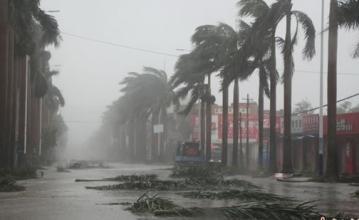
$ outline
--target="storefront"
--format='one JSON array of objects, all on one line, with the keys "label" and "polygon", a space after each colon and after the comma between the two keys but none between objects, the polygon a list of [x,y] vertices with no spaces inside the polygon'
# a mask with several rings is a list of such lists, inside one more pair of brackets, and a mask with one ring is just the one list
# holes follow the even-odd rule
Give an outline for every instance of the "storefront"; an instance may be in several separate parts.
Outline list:
[{"label": "storefront", "polygon": [[[359,113],[350,113],[346,114],[342,114],[337,116],[337,138],[336,143],[337,141],[338,158],[339,168],[340,174],[351,175],[358,174],[359,168],[359,164],[357,160],[359,157]],[[325,126],[325,137],[327,130],[327,124],[325,119],[324,128]]]}]

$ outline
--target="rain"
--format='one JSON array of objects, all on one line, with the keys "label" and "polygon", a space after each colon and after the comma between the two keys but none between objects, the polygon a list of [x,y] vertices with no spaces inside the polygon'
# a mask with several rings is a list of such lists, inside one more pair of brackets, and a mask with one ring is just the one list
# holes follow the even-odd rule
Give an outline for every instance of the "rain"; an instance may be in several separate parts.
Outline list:
[{"label": "rain", "polygon": [[107,0],[102,2],[90,0],[0,0],[0,220],[122,219],[126,220],[167,219],[359,219],[359,121],[358,58],[359,0],[195,0]]}]

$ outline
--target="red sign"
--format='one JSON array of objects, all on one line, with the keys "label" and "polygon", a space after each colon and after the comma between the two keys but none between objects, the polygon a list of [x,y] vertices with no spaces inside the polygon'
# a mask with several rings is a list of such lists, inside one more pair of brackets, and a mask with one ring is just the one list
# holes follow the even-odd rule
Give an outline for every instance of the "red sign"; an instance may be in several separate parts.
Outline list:
[{"label": "red sign", "polygon": [[[270,127],[270,115],[269,113],[265,113],[264,116],[264,129],[269,129]],[[281,119],[277,114],[276,119],[276,128],[277,132],[280,132],[281,124]]]},{"label": "red sign", "polygon": [[303,125],[303,133],[308,134],[317,134],[319,131],[319,115],[303,115],[302,121]]},{"label": "red sign", "polygon": [[[346,135],[359,134],[359,113],[350,113],[346,114],[343,114],[337,115],[337,134],[340,135]],[[327,134],[327,115],[324,119],[324,133]]]},{"label": "red sign", "polygon": [[[248,138],[252,140],[258,140],[258,123],[257,116],[255,115],[250,115],[248,119]],[[233,114],[228,114],[228,139],[233,139]],[[242,134],[241,138],[244,139],[247,137],[247,117],[242,117]],[[223,123],[222,114],[218,114],[218,138],[222,140],[222,125]],[[240,137],[240,129],[239,120],[238,123],[238,137]]]}]

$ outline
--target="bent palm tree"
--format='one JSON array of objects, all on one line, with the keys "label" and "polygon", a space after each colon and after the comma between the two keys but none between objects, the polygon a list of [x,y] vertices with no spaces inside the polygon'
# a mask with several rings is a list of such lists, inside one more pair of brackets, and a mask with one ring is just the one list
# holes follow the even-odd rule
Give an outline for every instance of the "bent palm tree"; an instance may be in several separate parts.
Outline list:
[{"label": "bent palm tree", "polygon": [[[284,159],[283,168],[283,172],[292,172],[291,153],[291,85],[294,67],[293,56],[293,48],[297,40],[299,25],[300,24],[304,30],[306,43],[303,52],[304,57],[309,59],[313,58],[315,51],[315,28],[310,18],[304,13],[300,11],[296,11],[292,10],[292,4],[291,0],[279,0],[275,3],[271,5],[269,9],[265,7],[263,1],[257,0],[255,1],[258,5],[257,10],[249,10],[250,7],[244,7],[245,11],[241,14],[248,15],[259,15],[258,11],[265,11],[268,10],[263,16],[259,16],[254,23],[255,33],[261,38],[265,41],[272,40],[271,46],[272,48],[271,79],[275,78],[276,73],[275,66],[275,34],[278,24],[282,19],[286,18],[286,35],[285,39],[279,39],[279,41],[283,46],[282,52],[284,56],[284,72],[283,76],[285,95],[284,100],[285,104],[284,107],[285,111],[284,122],[284,144],[283,155]],[[275,128],[275,112],[271,111],[271,118],[272,123],[271,128],[271,134]],[[293,37],[291,33],[292,18],[296,20],[297,26]],[[272,133],[271,138],[271,147],[273,146],[272,142],[276,139]],[[248,0],[242,2],[247,4],[250,4]],[[271,88],[271,94],[275,88]],[[274,106],[274,102],[270,107]],[[274,154],[275,152],[270,153]]]},{"label": "bent palm tree", "polygon": [[270,77],[270,171],[273,173],[277,171],[276,162],[276,91],[278,76],[276,65],[276,30],[278,22],[279,12],[282,8],[277,4],[273,4],[270,8],[264,0],[242,0],[237,4],[240,8],[239,15],[240,17],[248,16],[254,18],[255,20],[252,26],[252,33],[245,44],[249,51],[250,50],[257,51],[257,60],[261,60],[266,51],[270,51],[269,65]]},{"label": "bent palm tree", "polygon": [[[143,74],[135,73],[131,73],[120,83],[126,86],[121,91],[125,93],[123,97],[129,101],[131,113],[129,119],[136,120],[144,124],[138,126],[139,129],[145,127],[144,123],[146,123],[148,117],[151,115],[153,120],[158,119],[158,121],[153,121],[153,123],[163,124],[165,133],[166,129],[167,108],[172,105],[179,106],[178,100],[168,81],[167,75],[164,71],[149,67],[145,67]],[[164,148],[166,139],[164,133],[161,137],[161,145],[158,152],[160,158],[163,159]],[[143,132],[141,132],[139,140],[145,141]],[[141,145],[145,145],[143,142]],[[139,146],[143,148],[145,146]],[[151,152],[154,152],[153,148]]]},{"label": "bent palm tree", "polygon": [[[283,154],[283,173],[289,173],[293,172],[292,162],[291,143],[291,132],[292,98],[292,79],[294,71],[293,48],[297,41],[298,29],[298,25],[301,24],[304,31],[304,38],[306,42],[303,51],[303,57],[309,60],[313,58],[315,53],[315,28],[312,21],[309,16],[302,12],[292,10],[290,6],[290,9],[286,13],[286,35],[282,52],[284,57],[284,73],[283,77],[284,85],[284,131]],[[297,26],[294,34],[292,37],[291,32],[292,18],[296,19]],[[291,0],[287,0],[287,3],[291,5]]]},{"label": "bent palm tree", "polygon": [[[188,96],[186,95],[191,94],[191,98],[187,106],[183,112],[188,113],[197,100],[201,99],[207,103],[206,120],[207,127],[206,128],[206,158],[208,162],[211,157],[211,106],[214,102],[214,96],[212,96],[210,90],[211,74],[221,69],[222,65],[222,58],[220,55],[223,48],[224,40],[223,42],[224,36],[219,35],[220,28],[214,25],[205,25],[197,28],[196,31],[192,37],[192,42],[194,43],[195,47],[190,54],[182,55],[176,65],[176,71],[171,81],[174,88],[184,85],[177,92],[178,96],[182,98]],[[206,77],[208,78],[208,84],[204,86],[204,82]],[[203,148],[204,138],[201,134],[201,142]],[[204,130],[202,126],[200,131]],[[201,120],[202,125],[203,120]]]}]

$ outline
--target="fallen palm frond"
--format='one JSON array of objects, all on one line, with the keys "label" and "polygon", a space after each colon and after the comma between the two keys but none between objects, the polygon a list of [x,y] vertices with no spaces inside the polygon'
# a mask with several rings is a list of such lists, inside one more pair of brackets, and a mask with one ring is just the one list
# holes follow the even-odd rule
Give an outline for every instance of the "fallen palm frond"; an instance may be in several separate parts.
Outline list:
[{"label": "fallen palm frond", "polygon": [[255,185],[250,182],[245,180],[231,179],[229,180],[225,180],[221,183],[224,185],[228,187],[234,187],[247,188],[260,189],[260,187]]},{"label": "fallen palm frond", "polygon": [[239,206],[227,207],[217,208],[226,218],[231,219],[265,219],[280,220],[284,219],[289,220],[320,219],[321,215],[315,210],[315,206],[311,205],[312,204],[307,202],[297,205],[293,204],[275,203],[251,203]]},{"label": "fallen palm frond", "polygon": [[182,208],[178,206],[171,201],[167,199],[159,197],[158,197],[156,193],[155,195],[151,196],[147,193],[144,193],[143,195],[139,197],[135,203],[133,203],[131,207],[127,208],[127,210],[129,210],[135,213],[150,213],[156,215],[154,216],[170,217],[183,216],[188,217],[192,217],[200,214],[200,212],[196,212],[195,210]]},{"label": "fallen palm frond", "polygon": [[148,190],[167,191],[184,190],[189,189],[190,186],[186,186],[185,182],[183,181],[160,180],[152,180],[150,181],[139,181],[125,182],[120,184],[116,184],[112,185],[102,186],[86,187],[87,189],[104,190]]},{"label": "fallen palm frond", "polygon": [[157,179],[157,175],[153,174],[148,174],[150,175],[123,175],[111,178],[95,179],[76,179],[75,182],[94,182],[109,181],[128,182],[133,182],[140,181],[138,182],[148,181],[152,181]]},{"label": "fallen palm frond", "polygon": [[203,166],[197,165],[199,166],[175,166],[172,171],[171,177],[176,178],[207,178],[211,177],[222,176],[222,168],[221,166],[212,164],[213,165],[207,165]]},{"label": "fallen palm frond", "polygon": [[134,204],[130,207],[127,209],[136,212],[146,212],[153,213],[154,211],[161,210],[169,210],[177,207],[172,201],[163,198],[157,197],[157,194],[150,196],[147,192],[140,196]]},{"label": "fallen palm frond", "polygon": [[0,192],[14,192],[21,191],[25,190],[25,187],[17,185],[16,186],[16,181],[13,177],[7,176],[5,177],[0,177]]},{"label": "fallen palm frond", "polygon": [[163,191],[198,190],[205,189],[209,190],[213,190],[233,188],[241,188],[248,189],[253,188],[258,189],[258,187],[249,182],[242,180],[237,180],[235,179],[231,180],[215,179],[209,178],[205,179],[201,178],[190,179],[180,180],[160,180],[148,178],[149,179],[139,179],[138,181],[134,180],[128,181],[123,183],[111,185],[101,186],[86,187],[87,189],[104,190],[150,190]]},{"label": "fallen palm frond", "polygon": [[181,207],[175,204],[170,200],[157,197],[157,195],[151,196],[145,193],[127,210],[129,210],[135,213],[150,213],[156,216],[167,217],[204,217],[207,219],[216,219],[220,218],[233,219],[264,219],[283,220],[281,219],[291,220],[320,219],[321,215],[316,211],[315,206],[310,203],[295,204],[291,203],[247,203],[242,205],[229,207],[203,208],[192,207],[188,208]]},{"label": "fallen palm frond", "polygon": [[292,201],[292,199],[287,197],[282,197],[274,194],[257,191],[237,190],[228,190],[226,191],[217,192],[203,191],[197,191],[187,192],[180,194],[183,195],[185,198],[204,199],[229,200],[234,199],[242,200],[247,201],[272,201],[270,202],[279,201]]}]

